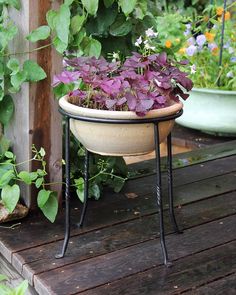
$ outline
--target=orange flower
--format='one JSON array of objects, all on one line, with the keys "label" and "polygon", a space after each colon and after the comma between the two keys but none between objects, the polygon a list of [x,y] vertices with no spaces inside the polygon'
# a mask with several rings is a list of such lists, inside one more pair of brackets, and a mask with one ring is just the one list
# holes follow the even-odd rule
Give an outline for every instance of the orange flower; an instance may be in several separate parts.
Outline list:
[{"label": "orange flower", "polygon": [[229,20],[231,16],[230,12],[228,10],[225,14],[225,20]]},{"label": "orange flower", "polygon": [[168,39],[165,43],[165,45],[167,48],[171,48],[172,44],[173,43],[169,40]]},{"label": "orange flower", "polygon": [[212,49],[212,54],[213,56],[217,56],[219,51],[219,49],[220,48],[216,47]]},{"label": "orange flower", "polygon": [[213,42],[215,35],[215,34],[208,32],[207,32],[204,34],[208,42]]},{"label": "orange flower", "polygon": [[216,9],[216,13],[219,17],[220,16],[223,14],[223,9],[224,11],[223,7],[217,7]]},{"label": "orange flower", "polygon": [[186,50],[186,48],[182,47],[184,48],[180,48],[178,52],[181,54],[185,54]]}]

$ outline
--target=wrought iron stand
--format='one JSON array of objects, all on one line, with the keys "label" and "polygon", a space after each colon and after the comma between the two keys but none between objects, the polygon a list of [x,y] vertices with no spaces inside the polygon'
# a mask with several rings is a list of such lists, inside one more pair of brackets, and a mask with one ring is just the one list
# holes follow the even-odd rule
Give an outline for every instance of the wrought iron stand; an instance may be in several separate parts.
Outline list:
[{"label": "wrought iron stand", "polygon": [[[60,258],[64,257],[68,244],[70,236],[70,147],[70,119],[72,119],[90,122],[105,123],[128,124],[132,124],[153,123],[154,127],[155,151],[156,159],[155,157],[156,169],[156,192],[157,204],[159,209],[160,229],[160,239],[162,251],[164,259],[164,264],[167,266],[171,266],[171,262],[169,260],[165,240],[165,235],[163,217],[162,190],[162,186],[160,160],[160,151],[159,128],[159,123],[177,118],[182,115],[183,111],[182,110],[173,115],[157,118],[129,120],[107,119],[84,117],[76,115],[73,115],[59,108],[59,112],[65,117],[65,176],[65,184],[65,234],[61,253],[56,255],[56,258]],[[176,233],[181,233],[178,227],[174,213],[173,196],[173,188],[172,163],[171,132],[167,138],[167,157],[168,163],[167,167],[168,183],[169,209],[169,214],[173,228]],[[87,208],[88,197],[89,167],[89,158],[90,152],[85,148],[84,177],[85,182],[84,193],[84,201],[80,221],[78,225],[79,227],[83,226]]]}]

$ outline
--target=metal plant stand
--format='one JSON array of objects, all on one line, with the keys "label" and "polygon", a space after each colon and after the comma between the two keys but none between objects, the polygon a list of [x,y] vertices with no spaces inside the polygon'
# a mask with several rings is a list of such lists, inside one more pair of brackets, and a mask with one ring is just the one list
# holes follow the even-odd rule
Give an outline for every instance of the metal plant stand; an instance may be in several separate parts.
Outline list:
[{"label": "metal plant stand", "polygon": [[[155,151],[156,159],[155,157],[156,171],[156,192],[157,204],[159,209],[160,229],[160,239],[162,251],[164,259],[164,265],[169,266],[172,264],[169,260],[165,240],[165,235],[163,217],[162,190],[160,159],[160,151],[159,128],[159,123],[177,118],[181,116],[183,112],[182,110],[175,114],[163,117],[146,119],[148,118],[132,120],[107,119],[101,118],[84,117],[77,115],[73,115],[59,108],[59,112],[65,117],[65,162],[66,160],[65,169],[65,209],[65,235],[61,253],[56,255],[56,258],[60,258],[64,257],[68,244],[70,236],[70,147],[70,119],[72,119],[90,122],[105,123],[128,124],[132,124],[153,123],[154,127],[155,147]],[[168,156],[167,154],[168,163],[167,167],[168,183],[169,209],[170,218],[173,228],[176,233],[181,233],[178,227],[174,213],[173,198],[173,188],[172,163],[171,132],[167,138],[167,148]],[[84,222],[87,208],[88,197],[89,173],[89,158],[90,152],[85,149],[84,176],[85,181],[84,192],[84,201],[80,221],[78,226],[82,227]]]}]

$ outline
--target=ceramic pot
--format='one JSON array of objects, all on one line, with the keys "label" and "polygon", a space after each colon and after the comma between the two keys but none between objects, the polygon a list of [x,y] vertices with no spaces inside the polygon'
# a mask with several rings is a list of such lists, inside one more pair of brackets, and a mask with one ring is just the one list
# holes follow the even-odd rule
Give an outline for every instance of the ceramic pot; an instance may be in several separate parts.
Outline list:
[{"label": "ceramic pot", "polygon": [[211,89],[199,89],[195,88],[190,92],[190,96],[184,103],[184,114],[175,121],[182,126],[199,130],[206,133],[222,136],[229,136],[233,137],[236,136],[236,91],[227,91]]},{"label": "ceramic pot", "polygon": [[[86,149],[92,152],[103,155],[121,156],[140,155],[148,153],[154,150],[155,146],[154,141],[154,128],[152,123],[136,124],[115,124],[87,122],[71,119],[70,122],[70,127],[73,134],[83,145]],[[82,108],[68,102],[68,97],[64,96],[59,101],[60,107],[69,113],[86,117],[113,119],[127,119],[131,120],[145,118],[161,117],[173,114],[181,110],[183,105],[181,102],[173,104],[165,108],[151,111],[144,117],[138,117],[133,111],[113,111]],[[174,124],[174,120],[171,120],[159,123],[159,130],[160,142],[164,141],[167,136],[170,132]]]}]

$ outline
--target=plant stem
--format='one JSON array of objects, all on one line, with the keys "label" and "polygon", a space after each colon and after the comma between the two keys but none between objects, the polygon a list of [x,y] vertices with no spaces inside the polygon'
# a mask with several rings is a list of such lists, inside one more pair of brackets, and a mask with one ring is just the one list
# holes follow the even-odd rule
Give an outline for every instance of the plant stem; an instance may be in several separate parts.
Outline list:
[{"label": "plant stem", "polygon": [[45,45],[44,45],[40,47],[34,49],[30,51],[19,52],[11,53],[0,55],[0,57],[7,57],[16,55],[20,55],[32,53],[36,51],[38,51],[42,49],[46,48],[52,45],[54,43],[50,43]]}]

